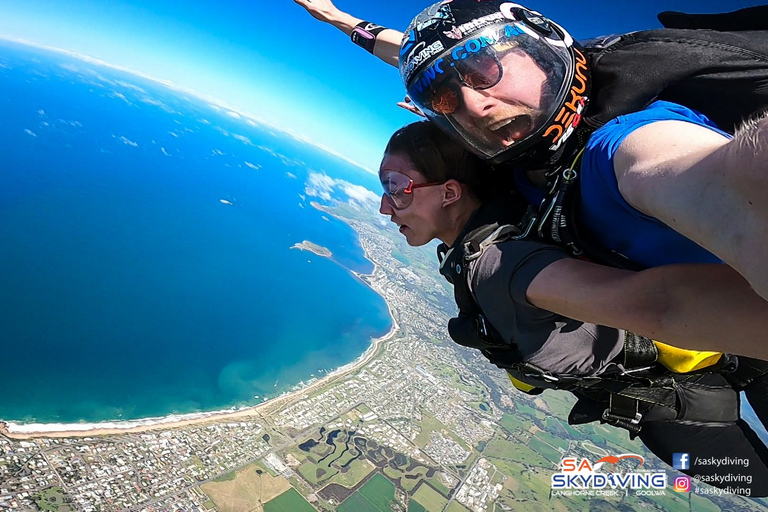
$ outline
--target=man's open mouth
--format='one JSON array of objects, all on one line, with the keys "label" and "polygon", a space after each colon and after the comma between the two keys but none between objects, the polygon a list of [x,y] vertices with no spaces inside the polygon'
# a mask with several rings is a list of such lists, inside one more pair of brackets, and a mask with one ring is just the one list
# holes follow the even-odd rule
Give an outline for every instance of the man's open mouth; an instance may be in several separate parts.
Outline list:
[{"label": "man's open mouth", "polygon": [[487,129],[509,144],[522,140],[531,133],[533,126],[533,118],[527,114],[523,114],[488,125]]}]

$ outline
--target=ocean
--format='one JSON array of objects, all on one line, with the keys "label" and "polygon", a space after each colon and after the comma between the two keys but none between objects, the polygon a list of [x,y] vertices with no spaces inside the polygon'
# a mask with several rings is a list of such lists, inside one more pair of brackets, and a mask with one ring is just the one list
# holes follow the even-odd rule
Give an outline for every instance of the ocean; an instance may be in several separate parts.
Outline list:
[{"label": "ocean", "polygon": [[[360,207],[373,208],[375,177],[304,142],[195,97],[130,74],[40,50],[5,42],[0,43],[0,242],[0,419],[21,422],[64,423],[135,419],[253,405],[356,359],[392,326],[385,301],[351,273],[372,271],[352,228],[311,205],[358,200]],[[306,239],[329,249],[334,256],[326,258],[290,247]]]}]

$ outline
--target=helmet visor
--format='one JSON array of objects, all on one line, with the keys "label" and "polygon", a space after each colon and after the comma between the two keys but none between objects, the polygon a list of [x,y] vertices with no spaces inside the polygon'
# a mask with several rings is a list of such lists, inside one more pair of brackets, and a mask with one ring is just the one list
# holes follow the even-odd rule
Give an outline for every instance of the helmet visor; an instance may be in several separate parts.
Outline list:
[{"label": "helmet visor", "polygon": [[534,136],[554,115],[566,86],[570,55],[563,44],[523,30],[514,25],[507,24],[487,28],[473,38],[447,50],[430,65],[413,76],[408,87],[408,94],[416,105],[433,121],[438,123],[445,131],[457,135],[476,153],[484,158],[492,158],[508,148]]}]

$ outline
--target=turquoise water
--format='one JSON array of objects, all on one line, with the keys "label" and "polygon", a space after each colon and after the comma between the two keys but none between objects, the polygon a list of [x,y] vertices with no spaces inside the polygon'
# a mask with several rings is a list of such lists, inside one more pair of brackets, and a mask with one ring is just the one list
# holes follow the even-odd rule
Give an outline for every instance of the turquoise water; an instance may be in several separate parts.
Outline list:
[{"label": "turquoise water", "polygon": [[[313,376],[355,360],[370,344],[370,339],[386,333],[392,325],[383,299],[354,277],[349,271],[371,272],[353,229],[309,205],[311,200],[327,204],[348,199],[337,187],[330,200],[308,195],[307,182],[312,174],[374,187],[374,177],[291,137],[244,120],[137,76],[4,42],[0,46],[0,243],[0,419],[31,422],[69,422],[143,418],[258,403],[253,395],[273,396]],[[306,239],[331,249],[333,260],[289,247]]]}]

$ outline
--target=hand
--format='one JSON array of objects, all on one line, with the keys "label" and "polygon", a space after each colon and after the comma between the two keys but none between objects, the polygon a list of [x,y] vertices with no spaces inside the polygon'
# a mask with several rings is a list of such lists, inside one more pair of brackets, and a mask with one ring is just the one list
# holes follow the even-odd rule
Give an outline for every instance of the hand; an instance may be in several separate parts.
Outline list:
[{"label": "hand", "polygon": [[307,10],[311,16],[320,21],[327,23],[333,23],[341,12],[330,0],[294,0],[294,2]]},{"label": "hand", "polygon": [[[409,96],[406,96],[402,102],[398,102],[396,105],[408,111],[421,117],[426,117],[424,113],[414,104]],[[294,0],[297,1],[299,0]]]}]

